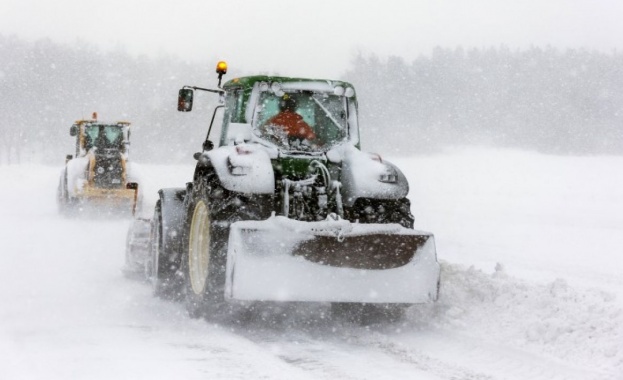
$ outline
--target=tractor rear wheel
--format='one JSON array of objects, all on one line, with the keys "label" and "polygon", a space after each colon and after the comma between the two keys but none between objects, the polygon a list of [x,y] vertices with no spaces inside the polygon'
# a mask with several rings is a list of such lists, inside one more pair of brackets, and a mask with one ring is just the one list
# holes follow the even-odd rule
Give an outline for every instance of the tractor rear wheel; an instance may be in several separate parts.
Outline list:
[{"label": "tractor rear wheel", "polygon": [[155,206],[152,229],[152,233],[149,256],[145,263],[145,268],[146,276],[150,281],[154,295],[167,299],[178,299],[180,295],[181,282],[177,274],[176,266],[169,262],[170,254],[167,254],[167,250],[173,247],[166,247],[163,237],[163,224],[161,200],[158,200]]}]

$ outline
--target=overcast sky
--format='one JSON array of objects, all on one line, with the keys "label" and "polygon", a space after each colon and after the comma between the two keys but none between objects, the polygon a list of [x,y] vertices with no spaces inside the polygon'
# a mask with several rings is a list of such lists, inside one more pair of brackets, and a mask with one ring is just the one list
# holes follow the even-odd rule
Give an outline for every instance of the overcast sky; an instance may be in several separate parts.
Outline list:
[{"label": "overcast sky", "polygon": [[376,53],[382,56],[397,55],[410,60],[422,54],[429,54],[434,46],[451,47],[484,47],[505,45],[511,48],[525,48],[531,45],[598,49],[607,53],[614,49],[623,50],[623,0],[392,0],[370,1],[310,0],[306,1],[284,0],[247,1],[235,0],[182,0],[178,1],[138,0],[0,0],[0,34],[15,35],[31,40],[48,37],[54,41],[71,44],[81,39],[106,49],[120,48],[134,54],[150,54],[169,53],[192,60],[227,60],[232,72],[237,66],[249,71],[267,72],[275,74],[335,78],[342,74],[356,53]]}]

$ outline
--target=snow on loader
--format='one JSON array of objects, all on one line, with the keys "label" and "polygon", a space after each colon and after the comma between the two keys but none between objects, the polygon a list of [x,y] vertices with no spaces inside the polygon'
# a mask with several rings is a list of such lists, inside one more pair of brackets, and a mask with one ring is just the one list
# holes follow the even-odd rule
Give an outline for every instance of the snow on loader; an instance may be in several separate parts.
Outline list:
[{"label": "snow on loader", "polygon": [[70,135],[76,137],[75,149],[75,156],[67,155],[65,165],[61,172],[57,194],[57,200],[60,212],[67,215],[75,214],[88,209],[92,211],[117,214],[122,213],[133,214],[140,207],[142,196],[132,166],[128,161],[130,129],[130,123],[126,121],[109,123],[97,121],[97,113],[93,112],[92,119],[84,119],[76,121],[70,128]]},{"label": "snow on loader", "polygon": [[[226,72],[226,63],[218,62],[219,81],[217,90],[186,86],[179,91],[178,111],[191,112],[195,90],[218,93],[222,104],[216,107],[202,151],[193,155],[197,161],[193,180],[185,188],[161,189],[151,224],[150,252],[144,266],[157,295],[169,297],[182,296],[191,316],[198,317],[216,310],[227,301],[329,302],[333,311],[356,310],[362,308],[402,310],[407,305],[436,301],[438,294],[440,271],[433,234],[414,230],[406,178],[397,167],[376,155],[360,152],[357,100],[353,86],[343,81],[261,76],[235,78],[221,86],[221,78]],[[208,137],[219,108],[224,108],[219,148]]]}]

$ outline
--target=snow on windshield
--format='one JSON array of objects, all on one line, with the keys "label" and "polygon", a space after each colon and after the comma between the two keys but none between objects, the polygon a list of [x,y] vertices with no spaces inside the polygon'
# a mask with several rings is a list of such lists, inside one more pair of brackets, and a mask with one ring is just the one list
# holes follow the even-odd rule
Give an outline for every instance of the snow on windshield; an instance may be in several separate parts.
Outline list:
[{"label": "snow on windshield", "polygon": [[122,132],[123,132],[121,127],[116,125],[110,125],[90,124],[85,127],[86,147],[88,151],[93,146],[104,149],[121,149],[123,140]]},{"label": "snow on windshield", "polygon": [[309,91],[293,91],[279,95],[267,91],[261,93],[259,98],[253,125],[254,132],[259,137],[275,144],[279,147],[289,150],[315,151],[328,149],[345,140],[348,135],[347,121],[348,115],[348,105],[346,99],[342,96],[326,93],[320,93]]}]

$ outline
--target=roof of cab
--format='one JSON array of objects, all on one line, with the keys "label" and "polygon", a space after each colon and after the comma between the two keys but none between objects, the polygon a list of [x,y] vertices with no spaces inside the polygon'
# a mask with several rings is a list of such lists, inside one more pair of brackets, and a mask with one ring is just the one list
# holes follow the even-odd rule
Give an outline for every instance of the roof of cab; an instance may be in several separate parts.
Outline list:
[{"label": "roof of cab", "polygon": [[223,89],[227,90],[233,88],[238,88],[240,87],[249,89],[253,87],[256,83],[261,82],[274,83],[272,82],[285,83],[292,83],[296,82],[307,83],[325,83],[334,86],[341,86],[345,88],[354,88],[350,83],[342,81],[336,80],[302,78],[283,77],[276,76],[257,75],[255,76],[239,77],[228,81],[223,85]]},{"label": "roof of cab", "polygon": [[107,125],[130,126],[131,122],[123,120],[117,121],[112,121],[110,122],[91,119],[80,119],[82,120],[77,120],[73,123],[79,125],[84,124],[103,125]]}]

